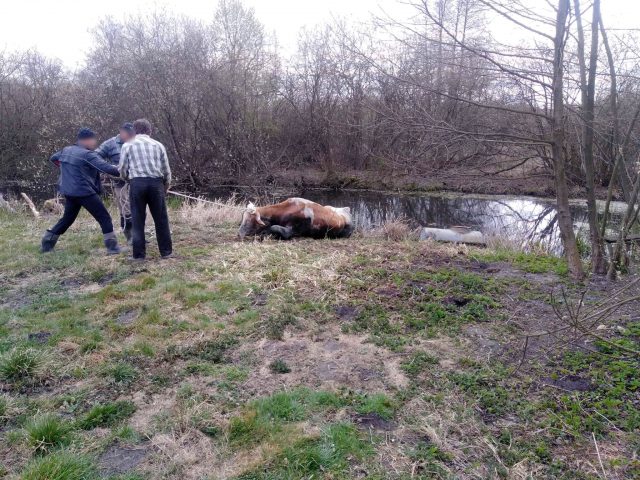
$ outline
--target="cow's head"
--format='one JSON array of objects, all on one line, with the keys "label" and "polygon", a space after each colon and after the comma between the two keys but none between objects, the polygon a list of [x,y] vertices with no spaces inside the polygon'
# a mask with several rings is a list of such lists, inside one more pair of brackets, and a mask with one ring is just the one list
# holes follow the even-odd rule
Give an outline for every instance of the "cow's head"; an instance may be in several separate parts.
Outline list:
[{"label": "cow's head", "polygon": [[242,239],[247,236],[254,236],[262,232],[267,226],[265,222],[261,219],[260,214],[253,203],[249,203],[243,214],[242,220],[238,234],[241,240]]}]

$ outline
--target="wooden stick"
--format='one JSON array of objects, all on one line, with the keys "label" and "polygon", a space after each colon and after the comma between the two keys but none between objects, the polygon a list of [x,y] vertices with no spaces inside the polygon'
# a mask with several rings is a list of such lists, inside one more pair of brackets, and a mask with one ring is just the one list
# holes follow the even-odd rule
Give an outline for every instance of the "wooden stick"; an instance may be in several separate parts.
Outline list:
[{"label": "wooden stick", "polygon": [[27,205],[35,218],[39,218],[40,215],[34,204],[27,194],[23,192],[21,192],[21,196],[24,200]]},{"label": "wooden stick", "polygon": [[596,433],[592,432],[592,436],[600,466],[602,470],[604,480],[608,479],[607,478],[606,472],[604,466],[600,453],[597,441],[596,440],[595,434]]}]

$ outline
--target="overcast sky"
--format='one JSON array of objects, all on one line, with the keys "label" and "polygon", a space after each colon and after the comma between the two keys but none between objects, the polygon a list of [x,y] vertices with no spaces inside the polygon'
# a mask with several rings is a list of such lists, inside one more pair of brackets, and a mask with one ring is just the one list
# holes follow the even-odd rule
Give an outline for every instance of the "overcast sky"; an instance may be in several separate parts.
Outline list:
[{"label": "overcast sky", "polygon": [[[72,68],[83,61],[85,52],[89,47],[91,39],[89,31],[101,18],[107,15],[120,16],[156,10],[165,10],[203,19],[211,18],[216,7],[217,0],[93,0],[0,0],[3,4],[0,11],[0,49],[10,50],[35,48],[45,55],[59,58],[68,66]],[[408,9],[396,0],[244,0],[245,4],[254,8],[258,18],[270,32],[275,32],[286,54],[292,52],[295,46],[300,28],[315,25],[337,17],[345,17],[357,22],[369,20],[372,13],[379,13],[381,8],[391,15],[399,17],[406,16]],[[608,26],[619,28],[640,28],[640,0],[603,0],[603,15]],[[497,36],[505,36],[505,25],[496,21],[492,28]],[[546,0],[530,0],[535,5],[536,1],[546,5]]]}]

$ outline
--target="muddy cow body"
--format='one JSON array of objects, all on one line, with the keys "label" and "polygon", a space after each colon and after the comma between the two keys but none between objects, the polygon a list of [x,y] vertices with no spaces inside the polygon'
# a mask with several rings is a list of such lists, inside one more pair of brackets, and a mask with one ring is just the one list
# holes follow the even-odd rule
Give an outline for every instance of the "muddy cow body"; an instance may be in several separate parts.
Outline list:
[{"label": "muddy cow body", "polygon": [[256,207],[252,204],[248,205],[244,213],[239,231],[240,238],[257,235],[264,236],[270,235],[280,239],[287,240],[294,237],[327,238],[348,238],[353,232],[354,228],[349,208],[339,208],[324,206],[302,198],[290,198],[278,204],[261,207]]}]

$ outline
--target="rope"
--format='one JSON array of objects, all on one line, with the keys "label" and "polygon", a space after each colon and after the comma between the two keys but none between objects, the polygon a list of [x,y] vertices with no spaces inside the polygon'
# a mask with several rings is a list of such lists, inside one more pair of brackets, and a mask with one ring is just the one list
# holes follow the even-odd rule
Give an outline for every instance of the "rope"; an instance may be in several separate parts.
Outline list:
[{"label": "rope", "polygon": [[193,200],[223,207],[228,208],[240,210],[245,210],[245,207],[236,206],[214,201],[207,200],[200,198],[169,190],[167,193],[181,197]]}]

